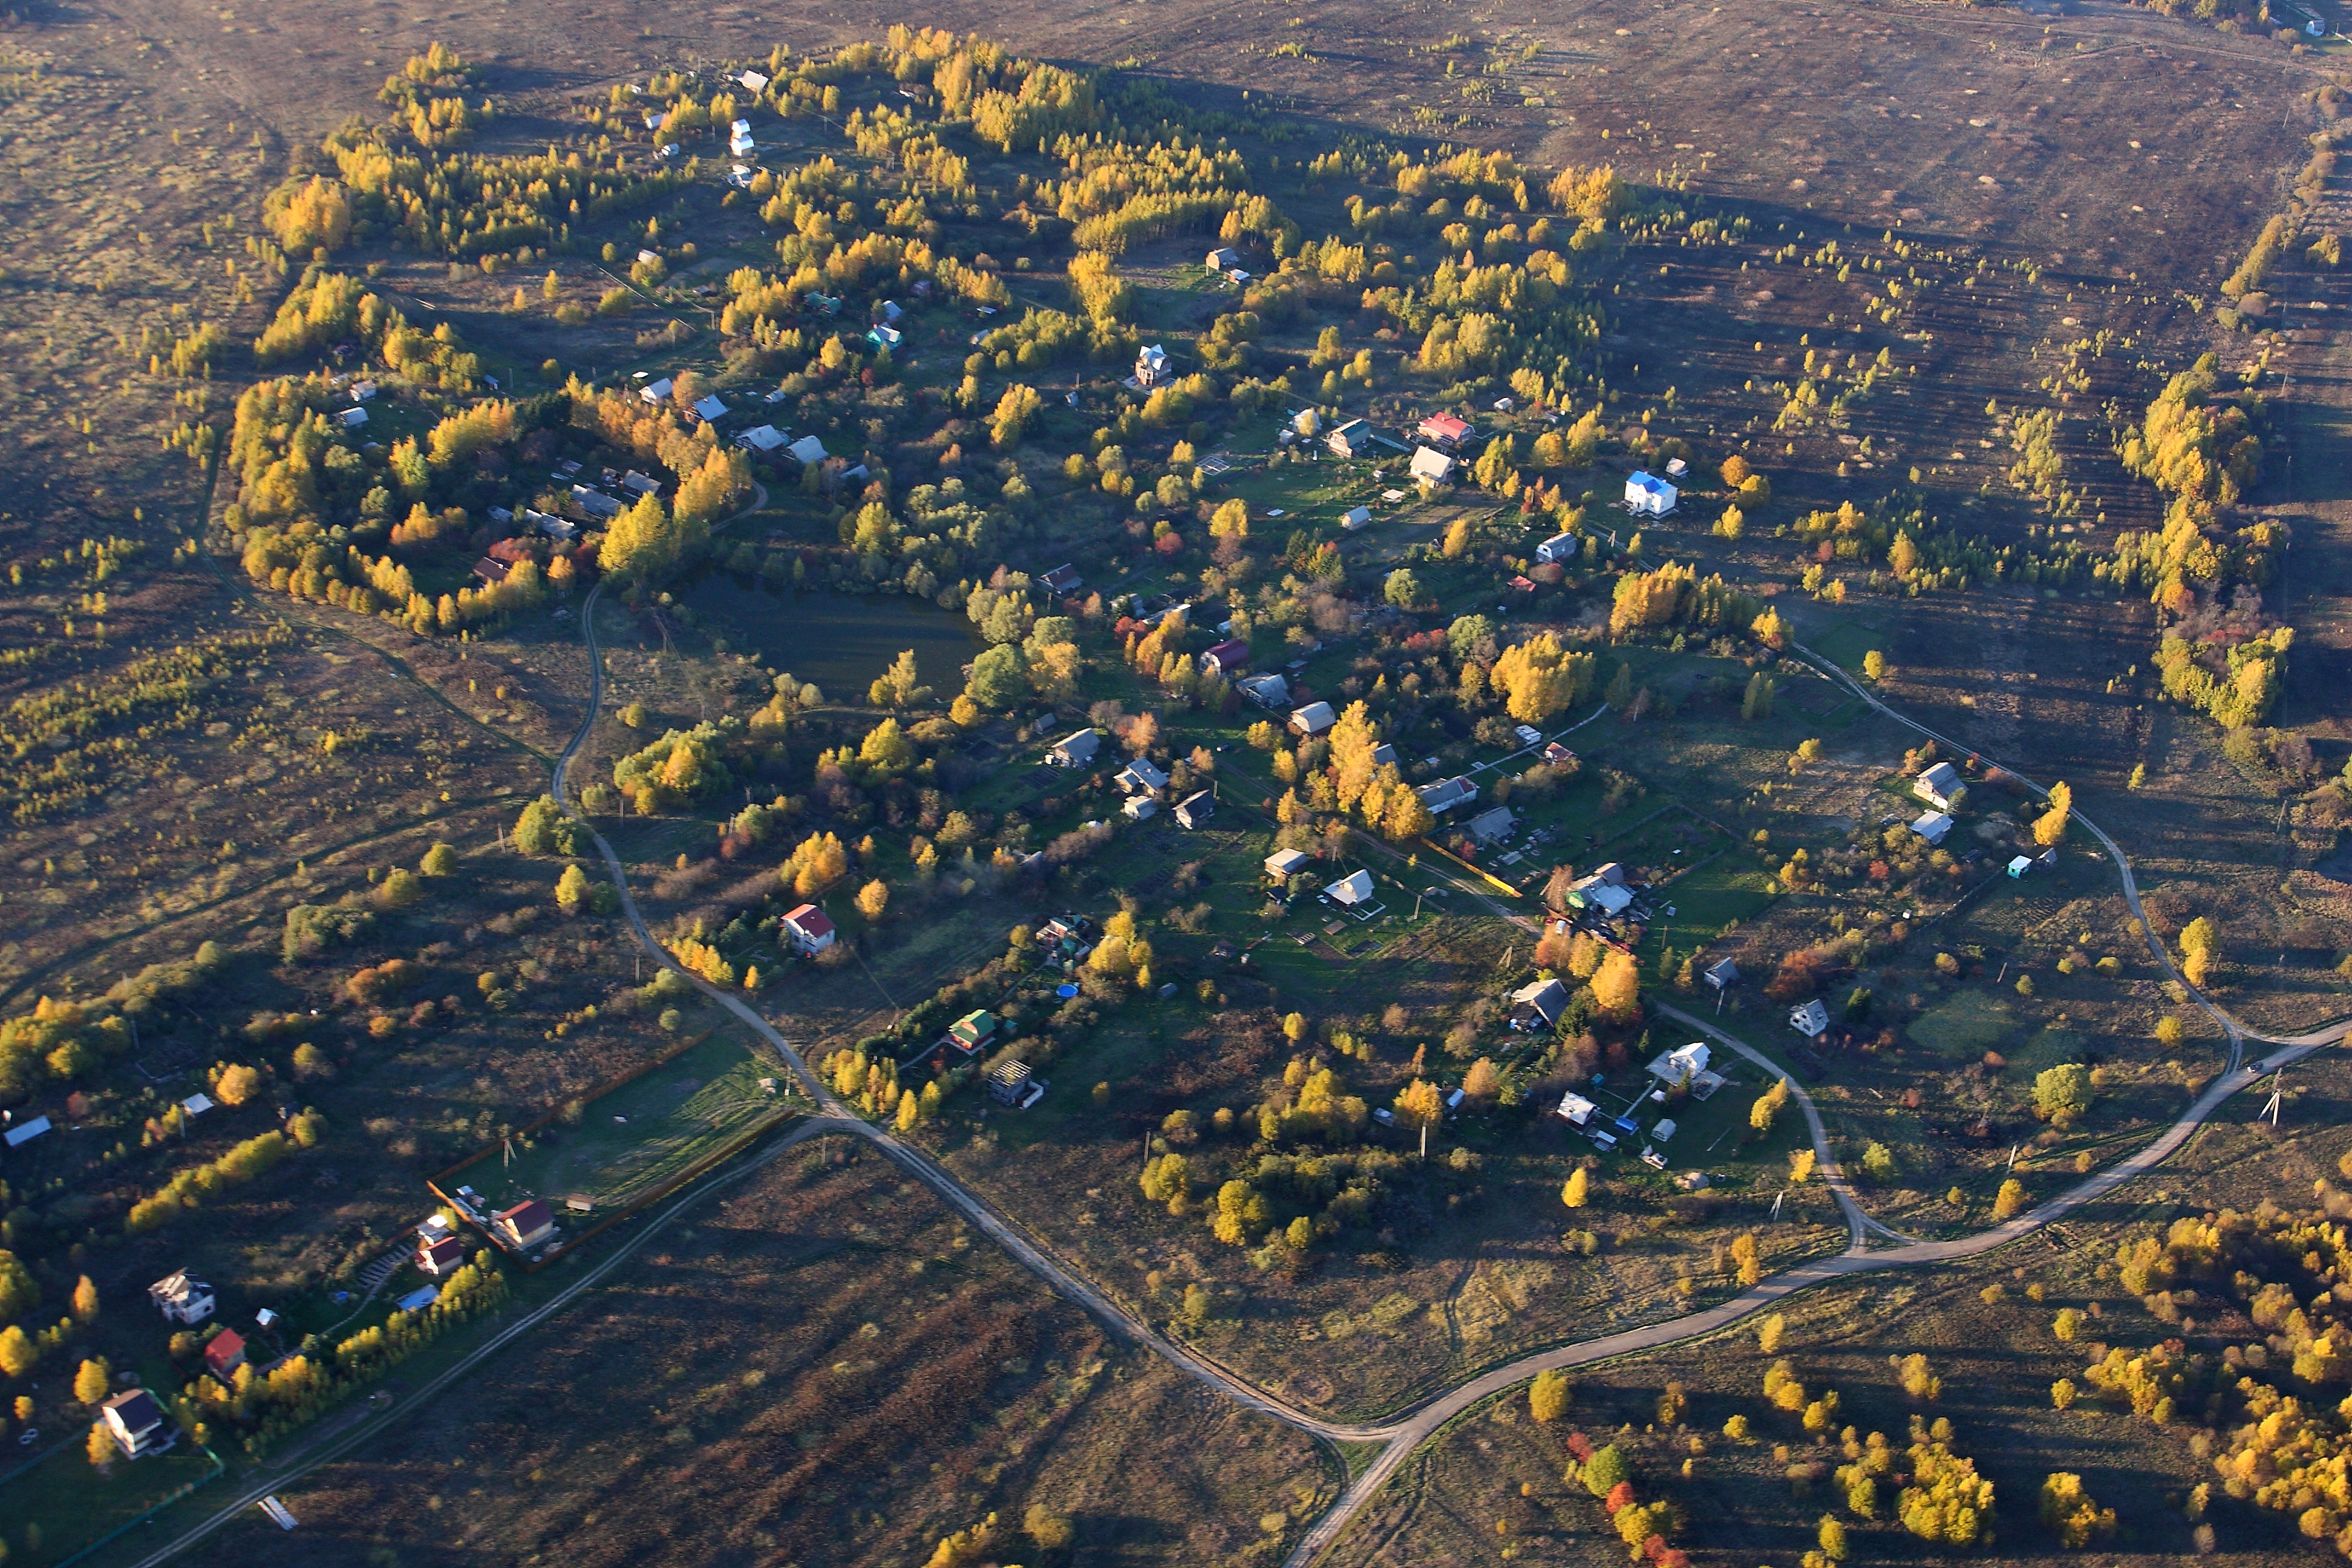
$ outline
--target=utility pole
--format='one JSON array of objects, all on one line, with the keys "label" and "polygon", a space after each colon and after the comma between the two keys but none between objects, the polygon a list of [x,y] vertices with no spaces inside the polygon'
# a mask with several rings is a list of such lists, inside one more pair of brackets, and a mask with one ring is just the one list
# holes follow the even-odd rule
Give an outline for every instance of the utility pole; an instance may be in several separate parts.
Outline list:
[{"label": "utility pole", "polygon": [[2267,1115],[2274,1129],[2278,1126],[2283,1100],[2283,1068],[2273,1077],[2273,1092],[2262,1113],[2258,1114],[2257,1121]]}]

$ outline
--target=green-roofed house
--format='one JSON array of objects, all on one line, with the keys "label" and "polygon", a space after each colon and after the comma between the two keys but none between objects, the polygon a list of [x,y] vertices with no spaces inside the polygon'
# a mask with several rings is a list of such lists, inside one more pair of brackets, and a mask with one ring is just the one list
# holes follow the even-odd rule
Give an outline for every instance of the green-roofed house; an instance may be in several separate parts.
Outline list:
[{"label": "green-roofed house", "polygon": [[955,1022],[950,1028],[949,1037],[960,1048],[969,1053],[976,1053],[986,1046],[997,1032],[998,1025],[992,1015],[983,1009],[974,1011]]}]

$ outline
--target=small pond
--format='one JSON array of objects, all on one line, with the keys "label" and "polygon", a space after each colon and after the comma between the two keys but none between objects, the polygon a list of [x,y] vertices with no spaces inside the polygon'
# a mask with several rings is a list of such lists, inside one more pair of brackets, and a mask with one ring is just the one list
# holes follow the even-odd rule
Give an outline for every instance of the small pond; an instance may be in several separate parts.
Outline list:
[{"label": "small pond", "polygon": [[712,635],[725,637],[733,652],[761,652],[768,667],[818,684],[831,700],[861,702],[870,684],[906,649],[914,649],[922,679],[945,698],[962,687],[961,669],[985,645],[967,617],[924,600],[899,594],[856,595],[793,590],[788,585],[768,585],[716,571],[680,595]]}]

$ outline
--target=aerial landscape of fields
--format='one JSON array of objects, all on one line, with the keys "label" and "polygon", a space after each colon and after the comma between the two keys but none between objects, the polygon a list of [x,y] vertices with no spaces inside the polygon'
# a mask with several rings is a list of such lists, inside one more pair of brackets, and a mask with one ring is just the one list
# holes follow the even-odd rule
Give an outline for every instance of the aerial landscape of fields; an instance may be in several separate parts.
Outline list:
[{"label": "aerial landscape of fields", "polygon": [[32,1],[0,11],[0,415],[10,435],[0,525],[0,1563],[1018,1565],[1649,1563],[1661,1568],[2352,1556],[2352,632],[2351,43],[2330,0],[1854,0],[1846,5],[963,4],[906,15],[472,0],[421,11]]}]

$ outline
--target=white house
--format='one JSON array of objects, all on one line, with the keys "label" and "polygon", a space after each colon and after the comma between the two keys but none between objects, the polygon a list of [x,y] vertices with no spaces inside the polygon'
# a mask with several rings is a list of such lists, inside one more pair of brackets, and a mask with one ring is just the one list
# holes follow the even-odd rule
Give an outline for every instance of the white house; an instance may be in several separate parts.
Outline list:
[{"label": "white house", "polygon": [[177,1431],[166,1422],[153,1397],[142,1388],[118,1394],[103,1402],[100,1417],[107,1432],[128,1459],[135,1459],[169,1449],[176,1440]]},{"label": "white house", "polygon": [[738,79],[740,84],[754,94],[764,93],[772,79],[767,75],[747,68],[739,75]]},{"label": "white house", "polygon": [[1269,877],[1286,880],[1291,876],[1305,870],[1311,863],[1310,857],[1299,850],[1285,849],[1267,856],[1264,862],[1264,869]]},{"label": "white house", "polygon": [[150,1286],[149,1292],[152,1300],[167,1321],[192,1325],[212,1316],[215,1309],[215,1298],[212,1288],[183,1268]]},{"label": "white house", "polygon": [[1940,811],[1948,811],[1956,794],[1965,787],[1963,778],[1957,769],[1948,763],[1938,763],[1921,773],[1915,780],[1911,793]]},{"label": "white house", "polygon": [[835,944],[837,934],[836,928],[828,917],[813,904],[804,903],[784,914],[781,921],[782,934],[793,951],[807,956],[821,952]]},{"label": "white house", "polygon": [[1705,1042],[1692,1042],[1654,1058],[1648,1065],[1647,1074],[1669,1085],[1689,1085],[1709,1069],[1710,1049]]},{"label": "white house", "polygon": [[1820,1000],[1814,999],[1792,1008],[1790,1016],[1790,1026],[1809,1038],[1817,1040],[1826,1034],[1830,1020],[1825,1007]]},{"label": "white house", "polygon": [[1222,247],[1206,253],[1205,265],[1210,270],[1222,273],[1240,265],[1242,257],[1237,249],[1228,247]]},{"label": "white house", "polygon": [[363,406],[354,406],[341,412],[340,421],[346,429],[355,429],[365,426],[369,421],[369,411]]},{"label": "white house", "polygon": [[638,389],[638,395],[646,404],[657,405],[668,400],[673,394],[675,384],[671,378],[665,377],[650,382]]},{"label": "white house", "polygon": [[1568,1121],[1572,1126],[1582,1128],[1589,1125],[1598,1108],[1591,1100],[1571,1091],[1564,1095],[1555,1113]]},{"label": "white house", "polygon": [[353,383],[350,388],[351,395],[355,403],[364,403],[373,399],[377,394],[378,388],[376,384],[371,380],[362,379]]},{"label": "white house", "polygon": [[751,155],[756,150],[756,144],[749,121],[738,120],[732,123],[730,143],[730,153],[738,157]]},{"label": "white house", "polygon": [[787,455],[805,467],[823,463],[828,455],[819,437],[814,435],[807,435],[791,444],[786,449]]},{"label": "white house", "polygon": [[1911,831],[1923,838],[1932,847],[1940,845],[1953,826],[1953,819],[1946,813],[1931,811],[1923,814],[1910,825]]},{"label": "white house", "polygon": [[1537,549],[1536,559],[1542,563],[1563,563],[1573,560],[1580,551],[1581,542],[1575,534],[1564,531],[1544,541]]},{"label": "white house", "polygon": [[1727,957],[1718,961],[1701,973],[1706,983],[1720,992],[1726,991],[1739,981],[1740,973],[1735,962]]},{"label": "white house", "polygon": [[1295,710],[1290,717],[1290,728],[1311,738],[1329,731],[1336,722],[1336,716],[1330,703],[1319,700]]},{"label": "white house", "polygon": [[772,425],[764,424],[740,433],[736,439],[737,447],[764,454],[770,454],[783,448],[787,444],[786,435]]},{"label": "white house", "polygon": [[1138,794],[1128,799],[1122,807],[1123,812],[1130,820],[1140,821],[1147,820],[1157,814],[1159,806],[1156,797],[1148,794]]},{"label": "white house", "polygon": [[1344,906],[1354,906],[1370,900],[1373,897],[1374,882],[1369,871],[1360,869],[1328,886],[1325,894],[1334,901]]},{"label": "white house", "polygon": [[1342,529],[1350,531],[1358,531],[1369,525],[1372,520],[1372,515],[1368,506],[1359,505],[1343,513],[1340,520]]},{"label": "white house", "polygon": [[1411,461],[1408,471],[1412,479],[1434,484],[1442,484],[1449,482],[1457,462],[1453,457],[1428,447],[1416,447]]},{"label": "white house", "polygon": [[1626,507],[1636,516],[1663,517],[1672,512],[1677,504],[1677,489],[1671,482],[1643,471],[1636,471],[1627,479],[1624,495]]},{"label": "white house", "polygon": [[1045,760],[1049,766],[1070,768],[1083,767],[1091,762],[1098,752],[1101,737],[1094,729],[1087,727],[1057,742],[1048,752]]},{"label": "white house", "polygon": [[1139,386],[1147,390],[1157,387],[1172,379],[1172,373],[1164,346],[1153,343],[1141,349],[1135,364],[1134,379]]}]

